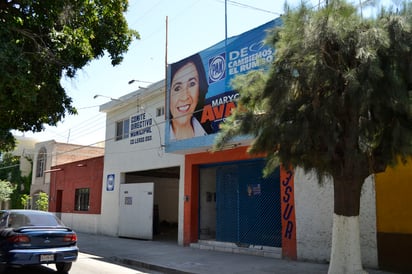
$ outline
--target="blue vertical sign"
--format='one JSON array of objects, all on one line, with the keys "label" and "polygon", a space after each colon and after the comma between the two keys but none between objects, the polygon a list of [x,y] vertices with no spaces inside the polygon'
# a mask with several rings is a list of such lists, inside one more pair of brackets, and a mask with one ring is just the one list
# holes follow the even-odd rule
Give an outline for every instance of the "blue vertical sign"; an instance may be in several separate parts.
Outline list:
[{"label": "blue vertical sign", "polygon": [[115,174],[109,174],[107,175],[106,190],[109,191],[114,191],[115,183]]}]

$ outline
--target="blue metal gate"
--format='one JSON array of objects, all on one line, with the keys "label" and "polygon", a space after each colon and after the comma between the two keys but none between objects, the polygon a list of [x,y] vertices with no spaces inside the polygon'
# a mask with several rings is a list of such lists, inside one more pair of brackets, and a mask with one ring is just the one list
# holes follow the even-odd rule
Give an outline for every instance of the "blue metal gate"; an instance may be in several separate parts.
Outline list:
[{"label": "blue metal gate", "polygon": [[231,165],[223,166],[217,168],[216,193],[216,240],[241,244],[259,245],[281,247],[281,221],[280,198],[280,177],[279,168],[268,178],[262,178],[262,170],[264,166],[264,160],[259,160],[250,162],[242,162]]}]

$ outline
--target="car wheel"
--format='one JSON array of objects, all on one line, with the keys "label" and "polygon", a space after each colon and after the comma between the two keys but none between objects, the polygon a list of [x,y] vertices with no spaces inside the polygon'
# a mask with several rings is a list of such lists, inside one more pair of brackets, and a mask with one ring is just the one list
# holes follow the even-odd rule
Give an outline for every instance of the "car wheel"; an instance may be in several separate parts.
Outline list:
[{"label": "car wheel", "polygon": [[72,263],[70,262],[68,263],[56,263],[56,268],[58,272],[67,272],[71,269]]}]

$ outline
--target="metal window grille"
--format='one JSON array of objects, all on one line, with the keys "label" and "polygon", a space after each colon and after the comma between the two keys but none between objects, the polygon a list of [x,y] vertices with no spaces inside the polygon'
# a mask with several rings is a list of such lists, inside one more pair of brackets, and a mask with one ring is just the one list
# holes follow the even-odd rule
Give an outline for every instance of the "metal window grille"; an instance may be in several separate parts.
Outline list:
[{"label": "metal window grille", "polygon": [[75,210],[78,211],[88,211],[89,209],[89,199],[90,189],[88,188],[80,188],[75,190]]},{"label": "metal window grille", "polygon": [[280,187],[279,168],[269,178],[262,178],[263,160],[249,163],[242,163],[237,165],[225,166],[218,168],[217,173],[217,185],[216,240],[227,242],[232,242],[242,245],[259,245],[281,247],[281,220],[280,197]]}]

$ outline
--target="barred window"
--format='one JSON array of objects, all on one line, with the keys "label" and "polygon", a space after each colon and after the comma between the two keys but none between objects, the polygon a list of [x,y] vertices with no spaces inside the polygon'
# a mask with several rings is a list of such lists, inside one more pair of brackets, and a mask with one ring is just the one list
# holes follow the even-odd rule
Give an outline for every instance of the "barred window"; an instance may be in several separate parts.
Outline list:
[{"label": "barred window", "polygon": [[43,177],[46,166],[47,155],[47,151],[43,146],[39,151],[37,158],[36,173],[36,177]]},{"label": "barred window", "polygon": [[88,211],[89,209],[89,201],[90,189],[88,188],[80,188],[75,190],[75,206],[74,210],[79,211]]}]

